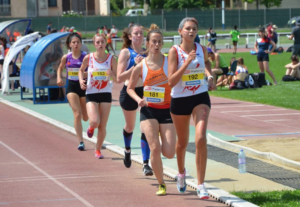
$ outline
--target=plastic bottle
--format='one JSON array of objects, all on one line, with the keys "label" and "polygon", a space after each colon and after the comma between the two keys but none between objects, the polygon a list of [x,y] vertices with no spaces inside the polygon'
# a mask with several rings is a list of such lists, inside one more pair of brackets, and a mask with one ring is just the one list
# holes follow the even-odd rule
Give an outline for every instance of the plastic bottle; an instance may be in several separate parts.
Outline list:
[{"label": "plastic bottle", "polygon": [[270,85],[270,82],[267,80],[266,79],[266,84],[269,85]]},{"label": "plastic bottle", "polygon": [[239,173],[246,173],[246,156],[243,150],[244,149],[241,149],[239,155],[238,154],[239,169]]}]

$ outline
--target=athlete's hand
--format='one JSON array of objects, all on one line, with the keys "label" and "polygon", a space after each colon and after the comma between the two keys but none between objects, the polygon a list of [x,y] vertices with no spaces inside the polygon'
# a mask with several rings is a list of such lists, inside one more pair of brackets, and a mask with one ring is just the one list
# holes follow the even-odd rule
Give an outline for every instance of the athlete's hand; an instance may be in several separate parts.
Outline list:
[{"label": "athlete's hand", "polygon": [[112,78],[114,75],[114,73],[109,69],[108,71],[107,69],[107,74],[109,78],[108,79]]},{"label": "athlete's hand", "polygon": [[143,99],[139,99],[141,100],[137,100],[139,101],[137,102],[139,107],[147,107],[148,105],[148,103]]},{"label": "athlete's hand", "polygon": [[86,80],[80,80],[80,86],[82,90],[86,90]]},{"label": "athlete's hand", "polygon": [[265,49],[265,53],[268,54],[271,52],[267,50],[266,51]]},{"label": "athlete's hand", "polygon": [[210,77],[208,80],[208,90],[210,91],[215,90],[216,87],[212,79]]},{"label": "athlete's hand", "polygon": [[137,64],[141,62],[144,58],[143,56],[139,55],[137,55],[134,60],[135,60],[136,65]]},{"label": "athlete's hand", "polygon": [[64,86],[64,84],[63,80],[59,77],[57,77],[57,85],[60,87]]},{"label": "athlete's hand", "polygon": [[190,63],[196,58],[196,54],[195,50],[192,50],[189,54],[187,60],[188,63]]}]

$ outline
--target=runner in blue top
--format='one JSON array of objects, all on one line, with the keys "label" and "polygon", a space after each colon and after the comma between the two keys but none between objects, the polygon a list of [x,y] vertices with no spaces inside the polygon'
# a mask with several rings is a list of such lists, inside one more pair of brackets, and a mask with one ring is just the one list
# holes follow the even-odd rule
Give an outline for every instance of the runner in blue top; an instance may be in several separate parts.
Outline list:
[{"label": "runner in blue top", "polygon": [[80,87],[78,75],[79,69],[86,54],[87,53],[81,51],[82,40],[79,34],[75,33],[70,33],[66,40],[66,47],[72,51],[72,52],[63,56],[60,63],[57,74],[57,85],[61,87],[65,85],[62,79],[62,75],[61,74],[64,68],[67,68],[67,72],[68,84],[66,94],[67,94],[67,98],[72,109],[74,117],[74,126],[79,142],[78,150],[83,151],[85,147],[84,144],[82,134],[82,128],[81,117],[85,121],[89,120],[88,119],[86,108],[85,90],[82,90]]},{"label": "runner in blue top", "polygon": [[[261,28],[259,31],[259,38],[256,40],[255,45],[255,50],[257,54],[257,59],[260,69],[260,70],[263,74],[266,70],[267,72],[273,80],[275,86],[277,83],[277,82],[274,75],[270,69],[269,66],[269,53],[272,53],[276,47],[276,44],[269,38],[267,36],[264,28]],[[268,50],[271,43],[272,47],[273,46],[271,51]]]},{"label": "runner in blue top", "polygon": [[[144,38],[144,33],[143,28],[139,25],[135,25],[124,29],[122,37],[124,41],[122,49],[120,53],[118,61],[117,74],[117,82],[125,82],[124,86],[120,93],[119,101],[123,111],[125,119],[125,126],[123,130],[123,135],[125,146],[125,151],[124,164],[128,169],[131,165],[131,141],[136,119],[136,114],[138,107],[138,103],[128,95],[127,90],[127,86],[132,72],[134,67],[144,59],[145,55],[145,51],[142,47]],[[141,138],[141,145],[144,165],[143,166],[143,171],[144,175],[148,176],[153,175],[153,171],[148,164],[150,155],[150,149],[144,133],[142,133]],[[136,85],[135,90],[136,94],[142,98],[143,96],[143,82],[140,77]]]}]

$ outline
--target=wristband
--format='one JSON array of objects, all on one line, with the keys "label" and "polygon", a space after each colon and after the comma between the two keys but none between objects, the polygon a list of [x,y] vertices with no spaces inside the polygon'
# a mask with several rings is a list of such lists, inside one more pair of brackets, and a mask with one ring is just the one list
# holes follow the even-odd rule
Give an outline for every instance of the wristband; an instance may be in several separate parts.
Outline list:
[{"label": "wristband", "polygon": [[208,76],[208,80],[209,79],[211,78],[213,81],[214,77],[212,76]]},{"label": "wristband", "polygon": [[136,62],[135,62],[132,67],[134,67],[138,64]]}]

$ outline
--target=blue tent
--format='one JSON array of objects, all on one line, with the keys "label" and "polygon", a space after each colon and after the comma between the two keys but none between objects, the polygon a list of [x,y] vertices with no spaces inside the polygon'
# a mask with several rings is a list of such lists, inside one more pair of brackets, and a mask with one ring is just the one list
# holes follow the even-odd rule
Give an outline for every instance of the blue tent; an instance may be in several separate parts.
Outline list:
[{"label": "blue tent", "polygon": [[[59,103],[66,102],[66,98],[63,100],[59,100],[58,93],[58,88],[59,88],[56,84],[56,72],[61,60],[63,54],[67,52],[63,50],[65,49],[64,45],[66,38],[69,33],[54,33],[46,36],[42,38],[31,46],[24,57],[23,62],[21,67],[20,78],[20,85],[23,87],[28,88],[33,90],[33,98],[31,98],[35,104],[42,103]],[[62,77],[64,78],[65,88],[67,84],[66,71],[63,71]],[[21,100],[25,99],[21,91]]]}]

